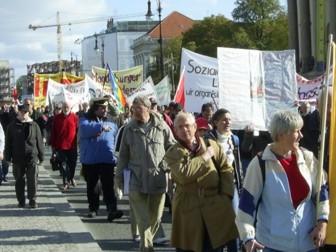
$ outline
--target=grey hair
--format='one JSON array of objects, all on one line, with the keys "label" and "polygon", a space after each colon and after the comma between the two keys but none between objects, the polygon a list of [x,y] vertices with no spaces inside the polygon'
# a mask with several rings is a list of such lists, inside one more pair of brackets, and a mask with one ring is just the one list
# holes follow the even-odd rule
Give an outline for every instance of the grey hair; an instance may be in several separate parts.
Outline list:
[{"label": "grey hair", "polygon": [[274,142],[278,141],[278,134],[281,133],[289,133],[294,130],[297,129],[301,129],[303,126],[303,121],[301,116],[296,112],[292,110],[279,110],[272,118],[270,124],[269,131],[272,138]]},{"label": "grey hair", "polygon": [[148,108],[151,108],[151,103],[148,96],[144,95],[140,95],[136,97],[135,97],[133,101],[133,105],[135,103],[140,104]]},{"label": "grey hair", "polygon": [[195,124],[196,122],[195,118],[191,113],[183,112],[179,112],[176,116],[174,120],[174,127],[176,127],[178,121],[182,119],[189,119],[192,124]]}]

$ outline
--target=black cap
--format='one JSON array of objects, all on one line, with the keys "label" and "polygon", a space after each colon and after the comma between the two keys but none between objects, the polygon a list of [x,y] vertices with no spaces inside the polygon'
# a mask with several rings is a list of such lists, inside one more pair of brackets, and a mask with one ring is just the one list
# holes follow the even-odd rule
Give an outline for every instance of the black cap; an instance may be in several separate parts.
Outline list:
[{"label": "black cap", "polygon": [[90,101],[90,105],[108,106],[106,105],[108,105],[108,102],[110,98],[104,97],[95,97],[97,98],[92,98]]},{"label": "black cap", "polygon": [[19,105],[18,108],[18,110],[25,113],[29,112],[29,106],[24,104],[23,105]]}]

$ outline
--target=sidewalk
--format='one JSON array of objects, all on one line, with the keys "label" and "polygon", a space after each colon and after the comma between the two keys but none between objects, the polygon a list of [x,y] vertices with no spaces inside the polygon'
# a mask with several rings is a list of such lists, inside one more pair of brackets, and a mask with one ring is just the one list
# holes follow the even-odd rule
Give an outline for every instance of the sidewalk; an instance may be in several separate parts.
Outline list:
[{"label": "sidewalk", "polygon": [[[28,199],[25,208],[17,208],[17,202],[15,194],[14,179],[12,175],[12,169],[10,165],[10,171],[8,175],[8,182],[0,185],[0,251],[44,251],[87,251],[94,252],[102,251],[80,219],[71,208],[68,202],[54,183],[47,171],[41,165],[39,169],[37,199],[38,209],[29,209]],[[50,161],[46,158],[45,162],[45,163]]]}]

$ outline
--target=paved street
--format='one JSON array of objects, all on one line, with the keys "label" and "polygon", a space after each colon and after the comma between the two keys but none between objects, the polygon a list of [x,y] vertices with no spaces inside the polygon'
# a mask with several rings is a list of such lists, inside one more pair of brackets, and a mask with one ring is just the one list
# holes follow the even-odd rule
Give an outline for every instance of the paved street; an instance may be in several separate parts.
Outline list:
[{"label": "paved street", "polygon": [[[30,209],[26,206],[23,210],[16,207],[17,203],[15,196],[14,180],[10,171],[9,182],[0,186],[0,251],[25,251],[29,250],[40,251],[126,251],[138,251],[138,244],[131,241],[131,236],[129,220],[128,201],[126,196],[119,203],[119,208],[125,212],[122,218],[111,223],[107,221],[106,209],[103,204],[96,218],[87,218],[88,207],[86,195],[86,186],[84,180],[79,176],[80,170],[80,165],[78,164],[76,174],[77,188],[72,187],[67,191],[63,193],[58,189],[62,184],[61,178],[58,171],[52,171],[49,165],[49,160],[50,152],[47,148],[44,168],[40,168],[39,179],[38,196],[37,201],[39,205],[39,209]],[[167,236],[170,236],[171,221],[168,213],[168,209],[165,209],[163,221],[163,226]],[[160,247],[156,246],[155,251],[175,251],[175,249],[168,247]]]}]

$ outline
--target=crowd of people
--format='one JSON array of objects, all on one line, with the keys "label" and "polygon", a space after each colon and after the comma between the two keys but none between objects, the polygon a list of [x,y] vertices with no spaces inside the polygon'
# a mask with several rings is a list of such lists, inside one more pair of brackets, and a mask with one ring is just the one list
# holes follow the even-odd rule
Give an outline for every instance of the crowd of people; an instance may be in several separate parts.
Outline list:
[{"label": "crowd of people", "polygon": [[75,175],[78,153],[81,166],[81,173],[87,185],[88,217],[93,218],[99,214],[100,197],[102,193],[107,213],[107,220],[111,222],[123,216],[123,212],[118,209],[118,200],[125,194],[129,197],[132,240],[139,243],[140,251],[154,251],[155,244],[168,242],[161,224],[161,220],[165,206],[171,206],[172,226],[170,245],[178,252],[220,252],[225,248],[227,252],[246,251],[317,251],[324,246],[329,213],[327,166],[321,183],[317,183],[317,156],[319,144],[319,122],[318,109],[313,111],[307,102],[300,103],[297,111],[283,109],[272,116],[269,131],[256,131],[251,123],[242,130],[236,131],[231,129],[231,111],[223,108],[215,109],[212,103],[204,103],[199,114],[184,113],[182,104],[173,102],[166,106],[159,106],[155,98],[139,95],[130,103],[126,103],[122,114],[117,108],[110,96],[94,98],[88,103],[80,104],[80,112],[72,112],[73,103],[65,102],[51,112],[48,107],[34,109],[32,99],[26,99],[15,109],[3,108],[1,112],[0,139],[0,158],[2,165],[0,172],[0,184],[7,181],[8,163],[12,163],[18,207],[26,207],[25,184],[27,180],[27,197],[31,208],[38,208],[36,197],[38,166],[44,159],[44,145],[50,145],[53,153],[58,159],[63,185],[60,189],[64,192],[76,186]]}]

